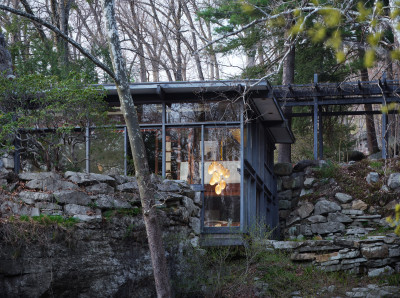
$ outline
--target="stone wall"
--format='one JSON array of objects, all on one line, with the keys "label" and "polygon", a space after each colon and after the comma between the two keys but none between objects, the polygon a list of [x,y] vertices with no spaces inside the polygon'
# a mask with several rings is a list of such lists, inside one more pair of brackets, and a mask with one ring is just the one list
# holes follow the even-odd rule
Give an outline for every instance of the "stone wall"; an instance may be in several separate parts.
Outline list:
[{"label": "stone wall", "polygon": [[371,277],[396,273],[400,273],[400,238],[393,234],[386,236],[370,236],[365,239],[349,239],[345,237],[338,237],[333,240],[317,240],[295,241],[267,241],[266,245],[267,249],[281,250],[290,253],[292,260],[296,262],[309,263],[327,271],[346,271],[359,274],[359,273],[366,274]]},{"label": "stone wall", "polygon": [[[400,272],[400,238],[394,234],[385,219],[384,213],[394,209],[395,204],[400,202],[398,198],[382,206],[379,201],[374,204],[368,204],[361,198],[354,198],[350,195],[343,192],[341,188],[333,178],[318,179],[313,168],[325,166],[323,162],[319,164],[312,161],[303,161],[294,166],[286,163],[275,165],[275,171],[277,175],[280,223],[283,238],[293,241],[272,241],[268,243],[268,248],[282,249],[290,252],[292,260],[298,262],[310,262],[328,271],[336,271],[343,270],[358,273],[366,273],[371,276]],[[400,188],[400,174],[393,173],[386,182],[379,191],[385,193],[391,192],[396,193]],[[377,183],[380,178],[377,172],[371,172],[364,178],[368,184]]]},{"label": "stone wall", "polygon": [[[150,260],[144,223],[141,216],[137,183],[134,177],[101,175],[67,172],[63,175],[51,172],[43,173],[24,173],[17,175],[4,169],[0,173],[0,183],[3,187],[0,196],[0,297],[149,297],[155,294]],[[200,194],[191,190],[188,184],[182,181],[164,180],[154,174],[151,179],[156,188],[156,197],[171,273],[176,276],[179,272],[179,255],[183,244],[197,245],[200,231],[200,213],[201,205]],[[72,218],[77,222],[69,226],[54,221]],[[40,218],[47,215],[53,218],[41,223]]]}]

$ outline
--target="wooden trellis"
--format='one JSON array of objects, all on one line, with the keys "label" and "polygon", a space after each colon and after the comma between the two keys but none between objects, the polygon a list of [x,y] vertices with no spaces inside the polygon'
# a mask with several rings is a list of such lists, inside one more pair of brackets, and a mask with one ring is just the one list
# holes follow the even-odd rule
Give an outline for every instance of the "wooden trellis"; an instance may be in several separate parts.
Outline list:
[{"label": "wooden trellis", "polygon": [[[308,113],[294,113],[284,116],[289,117],[300,117],[313,116],[314,150],[314,159],[323,159],[323,142],[322,131],[323,117],[342,115],[358,115],[381,114],[382,128],[381,138],[382,144],[382,158],[387,158],[388,128],[388,114],[380,111],[349,111],[327,112],[322,112],[322,106],[337,105],[349,105],[354,106],[362,104],[379,104],[383,107],[393,102],[400,102],[400,80],[387,80],[385,75],[380,79],[373,81],[361,82],[363,81],[335,83],[318,83],[318,77],[315,73],[314,78],[314,83],[298,85],[292,85],[270,86],[270,91],[268,96],[275,98],[282,107],[308,106],[312,108],[312,111]],[[399,111],[395,110],[389,113],[396,113]]]}]

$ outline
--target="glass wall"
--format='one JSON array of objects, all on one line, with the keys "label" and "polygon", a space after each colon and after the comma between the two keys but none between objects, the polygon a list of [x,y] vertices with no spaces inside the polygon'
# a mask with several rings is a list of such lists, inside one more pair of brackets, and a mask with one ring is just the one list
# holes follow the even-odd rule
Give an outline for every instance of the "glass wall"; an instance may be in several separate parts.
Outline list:
[{"label": "glass wall", "polygon": [[[190,103],[174,102],[176,103],[140,104],[136,108],[151,172],[169,179],[185,181],[194,186],[197,190],[202,191],[203,209],[202,227],[209,231],[221,232],[220,228],[230,228],[223,230],[229,232],[235,227],[240,227],[244,222],[241,207],[241,184],[243,180],[241,170],[242,165],[241,156],[243,152],[241,146],[241,102],[232,102],[228,100]],[[85,169],[93,173],[134,175],[135,171],[125,125],[121,111],[114,109],[108,114],[112,127],[100,128],[93,128],[81,132],[79,142],[73,145],[66,156],[73,161],[76,169]],[[89,152],[89,159],[86,163],[86,148]],[[91,142],[85,143],[88,135]],[[247,134],[246,140],[253,135]],[[89,144],[89,148],[84,147]]]},{"label": "glass wall", "polygon": [[[137,104],[136,108],[139,124],[155,124],[162,123],[162,104]],[[108,116],[108,122],[113,125],[125,125],[124,118],[121,111],[119,107],[114,107],[109,110]]]},{"label": "glass wall", "polygon": [[204,179],[204,227],[236,227],[240,226],[240,187],[241,183],[240,170],[240,154],[241,150],[240,141],[240,128],[221,128],[206,128],[204,134],[204,164],[205,168]]},{"label": "glass wall", "polygon": [[94,173],[109,174],[117,174],[124,175],[124,129],[102,129],[98,128],[90,130],[90,172]]},{"label": "glass wall", "polygon": [[166,162],[165,170],[167,179],[184,180],[191,184],[201,184],[201,128],[194,128],[187,127],[183,128],[166,128]]},{"label": "glass wall", "polygon": [[175,103],[167,104],[166,111],[167,119],[167,123],[186,123],[201,122],[240,121],[240,106],[238,102],[234,102],[227,100],[216,102],[181,103]]},{"label": "glass wall", "polygon": [[[150,172],[162,176],[162,151],[163,147],[162,134],[162,128],[147,128],[145,129],[141,129],[143,139],[146,150],[146,153],[148,160]],[[135,175],[135,171],[134,164],[132,158],[132,154],[129,142],[127,142],[127,175]]]}]

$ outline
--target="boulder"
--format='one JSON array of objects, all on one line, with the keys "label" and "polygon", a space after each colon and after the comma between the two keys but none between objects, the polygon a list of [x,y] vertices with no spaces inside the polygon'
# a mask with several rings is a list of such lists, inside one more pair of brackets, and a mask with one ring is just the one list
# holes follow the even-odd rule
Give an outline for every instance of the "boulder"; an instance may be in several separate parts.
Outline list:
[{"label": "boulder", "polygon": [[291,209],[292,205],[292,202],[288,200],[279,200],[279,209],[281,209],[286,210]]},{"label": "boulder", "polygon": [[313,223],[322,223],[327,221],[327,218],[325,216],[319,215],[315,215],[313,216],[312,216],[308,218],[307,219],[308,222]]},{"label": "boulder", "polygon": [[24,181],[39,180],[49,178],[57,179],[60,180],[61,178],[62,177],[58,174],[53,172],[42,172],[36,173],[28,172],[26,173],[22,173],[18,174],[19,179]]},{"label": "boulder", "polygon": [[78,189],[79,187],[75,184],[68,181],[66,181],[60,180],[49,177],[48,178],[42,179],[35,179],[28,182],[25,186],[29,189],[35,189],[45,191],[53,191],[69,189]]},{"label": "boulder", "polygon": [[290,216],[286,221],[286,225],[289,226],[293,225],[293,224],[298,222],[300,221],[300,217],[296,216]]},{"label": "boulder", "polygon": [[363,244],[361,248],[361,251],[362,255],[368,259],[378,259],[385,258],[389,256],[389,249],[387,245],[385,244]]},{"label": "boulder", "polygon": [[336,199],[342,203],[347,203],[352,200],[353,200],[352,196],[349,195],[344,193],[336,193],[335,196]]},{"label": "boulder", "polygon": [[292,189],[293,188],[292,186],[294,182],[294,178],[289,176],[284,176],[280,179],[282,182],[282,186],[284,190]]},{"label": "boulder", "polygon": [[367,232],[365,228],[359,227],[353,227],[355,228],[350,228],[346,230],[346,235],[349,235],[362,236],[366,234],[367,234]]},{"label": "boulder", "polygon": [[396,272],[395,271],[392,267],[388,266],[386,266],[383,268],[370,269],[368,272],[368,277],[375,277],[383,275],[391,275]]},{"label": "boulder", "polygon": [[388,180],[388,187],[394,190],[400,187],[400,173],[391,173]]},{"label": "boulder", "polygon": [[342,210],[342,213],[348,215],[354,216],[358,215],[362,215],[365,213],[361,210],[350,209],[349,209]]},{"label": "boulder", "polygon": [[304,182],[304,186],[306,189],[310,189],[315,182],[317,180],[314,178],[306,178]]},{"label": "boulder", "polygon": [[287,176],[291,175],[292,171],[293,171],[293,167],[291,163],[278,163],[274,165],[274,171],[275,175],[280,176]]},{"label": "boulder", "polygon": [[91,208],[75,204],[68,204],[64,206],[64,210],[67,215],[74,215],[78,214],[83,215],[87,215],[90,211],[91,213]]},{"label": "boulder", "polygon": [[122,184],[129,182],[129,178],[133,178],[135,177],[131,177],[123,175],[119,175],[115,174],[116,175],[108,175],[115,179],[115,181],[117,185]]},{"label": "boulder", "polygon": [[338,212],[334,213],[329,213],[327,218],[328,222],[334,222],[349,223],[353,221],[350,217],[342,213]]},{"label": "boulder", "polygon": [[107,183],[111,185],[117,184],[116,183],[115,179],[108,175],[97,174],[93,173],[81,173],[77,172],[67,171],[64,175],[65,178],[71,180],[71,181],[76,183],[79,185],[83,185],[85,186],[94,184],[99,183]]},{"label": "boulder", "polygon": [[278,200],[289,200],[289,202],[292,198],[292,191],[290,190],[285,190],[287,191],[279,192],[277,196],[278,198]]},{"label": "boulder", "polygon": [[138,185],[136,181],[131,181],[133,182],[128,182],[117,186],[117,190],[123,192],[127,192],[132,193],[137,191],[138,189]]},{"label": "boulder", "polygon": [[114,188],[108,184],[106,183],[99,183],[97,184],[91,185],[86,187],[86,191],[91,193],[100,194],[107,194],[114,193]]},{"label": "boulder", "polygon": [[368,174],[366,178],[367,183],[371,185],[371,184],[376,183],[379,181],[379,174],[376,172],[372,172],[368,173]]},{"label": "boulder", "polygon": [[199,209],[194,203],[193,200],[188,197],[184,196],[182,199],[182,203],[186,208],[189,213],[190,216],[196,216]]},{"label": "boulder", "polygon": [[364,202],[361,200],[357,200],[353,201],[352,205],[352,209],[358,210],[362,210],[363,211],[367,209],[368,207],[368,205]]},{"label": "boulder", "polygon": [[197,235],[199,235],[201,232],[201,224],[200,219],[195,217],[191,217],[190,220],[190,226],[193,230],[193,232]]},{"label": "boulder", "polygon": [[311,189],[303,189],[305,188],[301,189],[300,196],[300,197],[313,193],[313,190]]},{"label": "boulder", "polygon": [[73,218],[80,220],[78,221],[87,222],[101,222],[102,220],[102,216],[100,215],[90,215],[80,214],[77,214],[73,215]]},{"label": "boulder", "polygon": [[334,202],[332,202],[324,199],[319,201],[315,204],[314,213],[314,215],[320,215],[338,211],[342,210],[341,209],[341,207],[337,204]]},{"label": "boulder", "polygon": [[99,208],[104,209],[111,208],[122,209],[120,208],[125,209],[132,208],[131,204],[129,202],[114,198],[114,196],[111,196],[102,194],[97,196],[94,201],[94,205]]},{"label": "boulder", "polygon": [[16,203],[11,201],[5,201],[7,202],[3,202],[0,206],[0,214],[3,216],[21,215],[25,215],[32,216],[35,208],[30,207],[32,206],[21,205],[20,203]]},{"label": "boulder", "polygon": [[53,193],[56,202],[63,204],[75,204],[82,205],[86,206],[92,203],[92,202],[89,196],[85,193],[80,191],[72,190],[60,190],[62,191],[57,191]]},{"label": "boulder", "polygon": [[337,222],[328,222],[324,223],[319,223],[311,224],[311,229],[313,233],[313,234],[317,234],[322,235],[331,233],[342,232],[346,229],[345,228],[344,224]]},{"label": "boulder", "polygon": [[300,225],[300,228],[299,229],[301,234],[305,236],[312,236],[312,232],[311,227],[310,225]]},{"label": "boulder", "polygon": [[[58,211],[62,210],[62,206],[56,203],[44,202],[37,202],[34,206],[43,212],[45,211],[43,210],[54,211]],[[50,212],[49,214],[51,214]]]},{"label": "boulder", "polygon": [[27,204],[32,204],[38,201],[52,201],[54,197],[53,194],[43,193],[33,192],[25,191],[21,191],[18,196],[21,200]]},{"label": "boulder", "polygon": [[171,180],[165,179],[162,184],[157,184],[157,188],[159,191],[170,192],[178,192],[182,189],[181,188],[177,182]]},{"label": "boulder", "polygon": [[297,214],[299,215],[301,219],[303,219],[307,217],[312,213],[314,209],[314,205],[312,203],[308,202],[307,202],[302,205],[296,210]]},{"label": "boulder", "polygon": [[372,154],[371,153],[368,157],[368,159],[373,160],[377,160],[382,159],[382,152],[380,151],[377,152]]},{"label": "boulder", "polygon": [[3,156],[1,160],[2,162],[2,166],[7,169],[14,169],[14,157],[11,155],[6,155],[4,156]]}]

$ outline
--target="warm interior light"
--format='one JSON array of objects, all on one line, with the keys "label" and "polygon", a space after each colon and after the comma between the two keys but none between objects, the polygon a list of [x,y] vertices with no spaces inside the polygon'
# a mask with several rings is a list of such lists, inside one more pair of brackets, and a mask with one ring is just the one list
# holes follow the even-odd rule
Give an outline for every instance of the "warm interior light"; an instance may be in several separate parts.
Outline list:
[{"label": "warm interior light", "polygon": [[221,188],[220,184],[218,184],[215,188],[216,195],[217,193],[218,195],[221,194],[222,189]]},{"label": "warm interior light", "polygon": [[224,190],[226,187],[226,182],[223,180],[220,181],[221,190]]},{"label": "warm interior light", "polygon": [[215,161],[213,161],[208,168],[208,175],[212,175],[209,184],[213,186],[213,185],[217,184],[215,188],[215,192],[219,195],[226,187],[226,182],[221,178],[229,178],[230,176],[230,171],[223,166],[222,164]]},{"label": "warm interior light", "polygon": [[230,173],[229,169],[225,169],[224,174],[223,172],[223,176],[226,178],[229,178],[230,177]]}]

